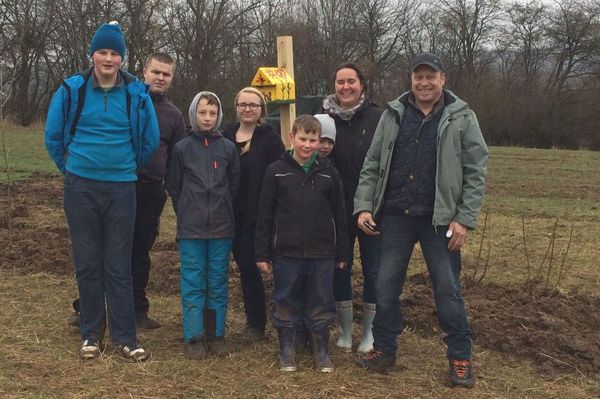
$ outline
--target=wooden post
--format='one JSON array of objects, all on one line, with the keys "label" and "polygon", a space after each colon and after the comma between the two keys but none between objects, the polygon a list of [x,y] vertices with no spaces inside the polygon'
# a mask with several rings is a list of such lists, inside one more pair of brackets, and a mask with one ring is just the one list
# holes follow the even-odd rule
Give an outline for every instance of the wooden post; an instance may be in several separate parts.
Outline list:
[{"label": "wooden post", "polygon": [[[293,45],[292,36],[277,36],[277,67],[285,68],[292,78],[294,78],[293,46]],[[282,139],[286,148],[290,148],[289,133],[291,130],[292,124],[296,117],[296,109],[295,102],[291,104],[286,104],[280,105],[280,130]]]}]

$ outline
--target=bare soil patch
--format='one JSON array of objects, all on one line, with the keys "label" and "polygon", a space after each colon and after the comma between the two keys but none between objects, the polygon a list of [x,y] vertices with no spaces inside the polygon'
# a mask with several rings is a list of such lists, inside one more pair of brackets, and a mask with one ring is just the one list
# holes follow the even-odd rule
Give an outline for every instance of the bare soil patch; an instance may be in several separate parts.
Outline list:
[{"label": "bare soil patch", "polygon": [[[481,347],[533,361],[543,375],[550,377],[566,373],[596,375],[600,374],[600,297],[582,293],[534,290],[532,295],[524,286],[500,286],[483,282],[464,291],[473,331],[474,341]],[[21,273],[47,273],[72,276],[69,233],[62,212],[62,180],[54,175],[37,173],[30,179],[12,184],[10,199],[7,184],[0,185],[0,244],[3,254],[0,258],[0,268]],[[427,276],[419,273],[408,280],[402,297],[407,328],[427,336],[439,334],[431,292]],[[153,266],[149,290],[156,294],[173,295],[178,293],[179,280],[177,248],[175,243],[161,240],[153,251]],[[239,274],[234,266],[230,281],[230,303],[233,309],[240,307]],[[360,273],[355,273],[355,280],[360,279]]]}]

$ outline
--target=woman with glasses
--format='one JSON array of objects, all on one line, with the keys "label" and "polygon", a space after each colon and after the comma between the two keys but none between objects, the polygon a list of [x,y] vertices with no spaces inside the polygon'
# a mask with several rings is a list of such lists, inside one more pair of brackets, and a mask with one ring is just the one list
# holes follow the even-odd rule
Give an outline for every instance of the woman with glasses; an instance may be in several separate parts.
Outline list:
[{"label": "woman with glasses", "polygon": [[241,277],[242,293],[247,321],[245,326],[238,339],[242,343],[249,344],[264,339],[266,320],[265,290],[261,274],[257,268],[254,259],[254,235],[258,205],[263,179],[267,166],[279,158],[284,151],[284,146],[282,141],[271,125],[263,121],[266,114],[266,100],[259,90],[253,87],[246,87],[239,91],[235,98],[235,109],[238,122],[225,128],[223,135],[235,143],[240,155],[241,164],[240,179],[240,186],[234,204],[236,231],[233,249],[234,258],[239,268]]}]

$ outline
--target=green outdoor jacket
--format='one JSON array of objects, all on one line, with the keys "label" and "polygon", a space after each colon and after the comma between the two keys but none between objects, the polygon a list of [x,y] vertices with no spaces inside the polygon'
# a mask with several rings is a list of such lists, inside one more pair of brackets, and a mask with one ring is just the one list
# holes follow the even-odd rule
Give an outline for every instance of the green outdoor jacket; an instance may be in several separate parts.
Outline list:
[{"label": "green outdoor jacket", "polygon": [[[475,115],[468,105],[449,90],[444,90],[445,107],[440,120],[437,136],[437,156],[436,187],[433,218],[432,222],[434,226],[448,225],[454,221],[474,230],[483,199],[488,151]],[[376,215],[381,211],[394,147],[403,115],[406,99],[410,92],[406,92],[397,99],[389,103],[378,124],[372,143],[364,161],[354,199],[354,215],[366,210]]]}]

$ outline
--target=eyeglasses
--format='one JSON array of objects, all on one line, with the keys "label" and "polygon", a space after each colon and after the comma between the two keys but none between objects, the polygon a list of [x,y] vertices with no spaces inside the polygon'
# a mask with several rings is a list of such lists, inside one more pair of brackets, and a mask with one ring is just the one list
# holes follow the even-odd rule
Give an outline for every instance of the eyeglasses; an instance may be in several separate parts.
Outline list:
[{"label": "eyeglasses", "polygon": [[261,105],[260,104],[252,103],[237,103],[237,108],[242,111],[246,109],[247,108],[251,110],[251,111],[255,111],[261,107]]}]

